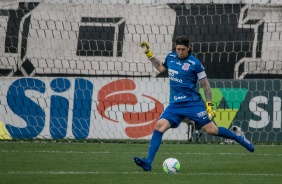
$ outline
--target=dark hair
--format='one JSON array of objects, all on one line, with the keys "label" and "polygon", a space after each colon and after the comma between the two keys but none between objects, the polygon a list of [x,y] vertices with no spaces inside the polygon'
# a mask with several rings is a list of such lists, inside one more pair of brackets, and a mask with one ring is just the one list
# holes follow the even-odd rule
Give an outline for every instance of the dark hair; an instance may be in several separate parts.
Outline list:
[{"label": "dark hair", "polygon": [[[172,51],[175,52],[176,52],[176,45],[183,45],[187,47],[191,47],[189,44],[189,38],[186,36],[182,36],[184,35],[176,37],[175,42],[173,45]],[[188,51],[189,55],[192,53],[192,49],[191,49]]]},{"label": "dark hair", "polygon": [[189,41],[188,37],[184,36],[180,36],[176,38],[175,41],[175,45],[184,45],[188,47],[189,45]]}]

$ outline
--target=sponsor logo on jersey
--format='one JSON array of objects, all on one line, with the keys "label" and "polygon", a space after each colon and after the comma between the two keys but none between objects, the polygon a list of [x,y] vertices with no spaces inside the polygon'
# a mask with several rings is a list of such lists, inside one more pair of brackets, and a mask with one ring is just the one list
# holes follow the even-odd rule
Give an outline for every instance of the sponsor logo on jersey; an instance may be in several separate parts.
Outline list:
[{"label": "sponsor logo on jersey", "polygon": [[169,76],[169,79],[176,82],[182,83],[182,79],[179,79],[175,77]]},{"label": "sponsor logo on jersey", "polygon": [[206,111],[202,111],[198,113],[197,112],[197,116],[200,118],[207,116],[207,112]]},{"label": "sponsor logo on jersey", "polygon": [[169,76],[175,76],[173,75],[178,74],[178,71],[172,69],[168,69],[168,72]]},{"label": "sponsor logo on jersey", "polygon": [[172,69],[168,69],[168,71],[169,79],[176,82],[182,83],[182,79],[178,79],[177,77],[174,76],[178,74],[178,71]]},{"label": "sponsor logo on jersey", "polygon": [[181,100],[186,98],[186,96],[174,96],[174,100]]}]

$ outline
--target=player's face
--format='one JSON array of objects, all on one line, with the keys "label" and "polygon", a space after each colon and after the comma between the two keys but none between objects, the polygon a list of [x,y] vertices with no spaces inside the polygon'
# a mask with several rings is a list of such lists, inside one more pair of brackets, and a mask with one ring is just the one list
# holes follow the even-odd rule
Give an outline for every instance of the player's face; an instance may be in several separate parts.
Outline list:
[{"label": "player's face", "polygon": [[188,52],[190,48],[184,45],[176,45],[176,51],[178,55],[179,60],[180,59],[184,59],[188,56]]}]

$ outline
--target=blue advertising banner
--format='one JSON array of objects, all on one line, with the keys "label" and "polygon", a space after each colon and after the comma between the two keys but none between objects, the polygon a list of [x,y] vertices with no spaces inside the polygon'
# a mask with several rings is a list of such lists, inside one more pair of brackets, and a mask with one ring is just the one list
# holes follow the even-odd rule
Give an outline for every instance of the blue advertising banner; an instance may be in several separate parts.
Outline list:
[{"label": "blue advertising banner", "polygon": [[[168,104],[169,89],[168,79],[148,78],[135,78],[131,79],[113,78],[26,78],[2,78],[0,82],[1,95],[0,114],[1,128],[0,135],[1,139],[7,139],[7,133],[11,138],[30,139],[36,138],[43,139],[63,139],[67,138],[72,139],[149,139],[159,117]],[[280,79],[274,80],[210,80],[217,116],[214,120],[217,125],[227,128],[234,126],[240,127],[249,140],[262,142],[266,141],[277,142],[282,142],[281,120],[282,84]],[[176,140],[187,140],[187,124],[183,123],[179,128],[168,131],[163,139]],[[223,141],[219,137],[203,136],[200,140],[213,141]],[[203,90],[199,89],[204,99]]]}]

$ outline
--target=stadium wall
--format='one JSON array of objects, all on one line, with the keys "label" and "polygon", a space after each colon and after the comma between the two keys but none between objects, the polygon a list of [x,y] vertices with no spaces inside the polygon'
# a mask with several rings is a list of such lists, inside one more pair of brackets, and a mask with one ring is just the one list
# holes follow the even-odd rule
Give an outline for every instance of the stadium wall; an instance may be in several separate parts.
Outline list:
[{"label": "stadium wall", "polygon": [[[282,142],[281,123],[282,31],[281,3],[275,0],[243,1],[236,0],[222,1],[183,1],[169,0],[165,1],[137,0],[132,1],[62,0],[29,1],[0,1],[0,8],[0,122],[0,139],[33,138],[105,139],[149,139],[157,119],[168,103],[169,88],[167,74],[159,75],[138,47],[139,41],[148,40],[156,57],[163,60],[172,47],[174,38],[183,34],[188,35],[192,45],[193,52],[202,62],[210,79],[218,115],[215,119],[218,125],[229,128],[233,125],[240,126],[248,138],[254,141]],[[183,122],[179,128],[171,130],[163,137],[168,140],[187,140],[187,125]],[[203,135],[201,139],[207,141],[220,141],[220,139]]]},{"label": "stadium wall", "polygon": [[85,1],[48,0],[50,1],[5,1],[0,3],[0,75],[7,76],[96,76],[158,76],[157,72],[138,49],[138,45],[140,41],[146,40],[150,43],[155,55],[162,60],[172,48],[175,37],[183,34],[188,35],[192,45],[193,53],[203,62],[210,79],[234,79],[259,78],[263,77],[270,78],[282,77],[281,51],[282,47],[282,25],[281,4],[277,1],[236,1],[197,1],[198,3],[191,1]]}]

